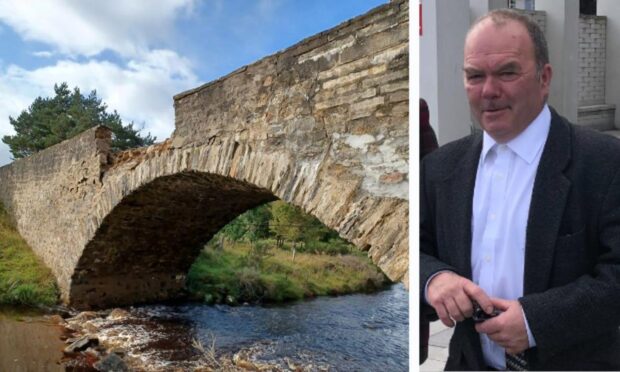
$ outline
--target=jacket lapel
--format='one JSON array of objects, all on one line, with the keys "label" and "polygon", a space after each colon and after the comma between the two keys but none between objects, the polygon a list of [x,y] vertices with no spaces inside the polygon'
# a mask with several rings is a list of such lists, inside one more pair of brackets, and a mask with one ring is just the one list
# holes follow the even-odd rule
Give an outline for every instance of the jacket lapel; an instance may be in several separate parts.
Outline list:
[{"label": "jacket lapel", "polygon": [[452,257],[452,265],[458,270],[459,274],[468,278],[472,279],[471,260],[471,245],[472,237],[471,226],[473,194],[478,164],[482,146],[482,135],[480,133],[474,136],[472,144],[466,152],[463,158],[455,169],[438,187],[439,196],[438,200],[441,204],[437,210],[446,211],[444,215],[438,217],[442,220],[441,226],[446,229],[445,233],[447,246],[451,247]]},{"label": "jacket lapel", "polygon": [[570,125],[552,109],[552,117],[550,130],[537,171],[530,206],[526,236],[524,286],[524,295],[541,292],[547,289],[551,274],[555,245],[559,229],[571,184],[563,173],[570,160],[572,132]]}]

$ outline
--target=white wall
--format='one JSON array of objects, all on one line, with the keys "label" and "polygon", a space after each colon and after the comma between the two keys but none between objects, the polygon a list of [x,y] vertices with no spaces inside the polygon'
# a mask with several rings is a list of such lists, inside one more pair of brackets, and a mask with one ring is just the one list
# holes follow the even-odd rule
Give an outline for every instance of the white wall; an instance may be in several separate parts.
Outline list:
[{"label": "white wall", "polygon": [[548,44],[550,62],[553,67],[553,75],[549,100],[550,105],[557,109],[559,113],[574,123],[577,123],[578,99],[579,82],[577,76],[579,69],[578,42],[579,20],[579,0],[567,0],[563,1],[553,0],[536,0],[535,5],[536,10],[542,10],[546,12],[547,18],[547,25],[546,36]]},{"label": "white wall", "polygon": [[441,0],[421,0],[422,8],[423,34],[420,38],[420,97],[425,99],[429,105],[430,121],[436,132],[439,144],[444,144],[470,134],[471,128],[470,114],[463,85],[462,69],[463,63],[463,48],[464,38],[469,26],[470,17],[468,1]]},{"label": "white wall", "polygon": [[470,0],[470,23],[472,23],[477,19],[483,15],[494,9],[508,8],[508,0]]},{"label": "white wall", "polygon": [[597,0],[597,15],[607,16],[606,59],[606,72],[605,99],[606,103],[616,105],[615,119],[614,122],[616,128],[620,128],[620,121],[618,116],[620,108],[620,1],[616,0]]}]

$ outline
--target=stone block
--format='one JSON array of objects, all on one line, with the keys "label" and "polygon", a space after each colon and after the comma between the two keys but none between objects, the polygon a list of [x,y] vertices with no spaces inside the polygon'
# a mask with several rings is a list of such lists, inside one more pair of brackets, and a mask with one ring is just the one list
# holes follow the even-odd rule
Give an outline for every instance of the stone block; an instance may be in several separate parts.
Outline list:
[{"label": "stone block", "polygon": [[325,81],[322,86],[323,89],[331,89],[335,87],[344,85],[366,77],[371,77],[375,75],[381,74],[387,70],[387,66],[383,65],[379,65],[368,68],[364,70],[342,76],[329,80]]},{"label": "stone block", "polygon": [[344,64],[336,65],[334,68],[322,71],[318,74],[318,80],[322,81],[332,79],[338,77],[344,76],[367,68],[370,64],[370,58],[364,58],[362,59]]},{"label": "stone block", "polygon": [[335,97],[328,99],[324,101],[320,101],[315,104],[315,109],[318,110],[324,110],[324,109],[345,104],[349,104],[355,102],[365,99],[370,98],[375,96],[377,92],[377,88],[369,88],[365,90],[360,92],[351,93],[344,95],[335,95]]},{"label": "stone block", "polygon": [[407,42],[408,38],[408,24],[402,24],[389,30],[357,39],[357,47],[348,49],[341,54],[340,60],[343,64],[363,57],[370,54],[378,52],[386,48]]},{"label": "stone block", "polygon": [[361,101],[351,105],[350,110],[351,118],[352,120],[363,117],[371,115],[375,111],[377,107],[385,102],[385,97],[381,96],[380,97],[376,97],[369,99]]},{"label": "stone block", "polygon": [[409,91],[407,90],[401,90],[389,95],[388,96],[388,101],[392,103],[400,102],[405,101],[409,102]]},{"label": "stone block", "polygon": [[299,56],[297,63],[300,64],[304,63],[306,61],[311,60],[315,61],[321,58],[331,59],[340,54],[345,50],[355,45],[356,39],[352,36],[346,37],[348,38],[340,39],[335,41],[324,45],[319,48],[311,50],[304,54]]},{"label": "stone block", "polygon": [[408,44],[401,44],[394,47],[385,50],[380,52],[372,57],[371,62],[373,64],[391,63],[395,59],[402,56],[408,55]]},{"label": "stone block", "polygon": [[404,79],[408,79],[409,74],[408,69],[401,69],[394,71],[390,70],[383,74],[373,77],[366,78],[362,82],[362,88],[365,88],[375,86],[380,86],[387,83],[393,82],[397,80]]},{"label": "stone block", "polygon": [[387,173],[380,176],[379,181],[382,183],[389,184],[393,184],[400,183],[404,181],[405,181],[407,174],[395,171],[393,172]]},{"label": "stone block", "polygon": [[381,92],[384,93],[390,93],[399,90],[408,90],[409,86],[409,84],[408,80],[402,80],[404,81],[400,81],[387,84],[381,86]]}]

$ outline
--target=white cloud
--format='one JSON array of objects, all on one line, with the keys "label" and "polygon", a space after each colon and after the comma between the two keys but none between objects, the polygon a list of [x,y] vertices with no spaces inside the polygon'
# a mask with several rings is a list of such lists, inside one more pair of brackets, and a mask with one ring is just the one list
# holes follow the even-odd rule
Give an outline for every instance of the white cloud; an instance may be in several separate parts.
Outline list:
[{"label": "white cloud", "polygon": [[41,58],[50,58],[54,56],[54,53],[49,51],[50,50],[39,50],[41,51],[31,53],[33,56]]},{"label": "white cloud", "polygon": [[194,0],[160,0],[156,2],[149,0],[117,0],[95,1],[69,0],[0,0],[0,20],[10,26],[26,40],[43,42],[51,45],[60,52],[67,55],[78,55],[93,56],[107,49],[115,51],[126,57],[134,57],[149,49],[152,44],[169,38],[174,25],[174,19],[179,13],[192,11]]},{"label": "white cloud", "polygon": [[[52,96],[54,83],[67,82],[71,89],[76,86],[86,95],[92,90],[107,104],[109,113],[116,109],[125,123],[134,122],[137,129],[144,126],[143,135],[149,132],[160,141],[170,136],[174,128],[173,95],[197,86],[199,82],[188,60],[172,50],[157,48],[161,45],[173,45],[175,20],[184,13],[189,14],[193,12],[195,0],[131,0],[84,1],[80,0],[0,0],[0,34],[3,27],[11,27],[25,42],[34,41],[48,44],[42,50],[33,52],[32,57],[50,58],[47,66],[29,69],[0,60],[0,136],[14,133],[8,116],[16,117],[39,96],[46,97]],[[0,141],[0,165],[10,162],[8,147]],[[118,62],[103,60],[100,52],[107,51],[117,52]]]},{"label": "white cloud", "polygon": [[[188,60],[169,50],[155,50],[147,53],[140,59],[131,60],[123,67],[107,61],[99,61],[92,59],[84,64],[69,60],[58,61],[55,65],[29,70],[13,65],[0,72],[0,136],[14,133],[9,122],[9,115],[15,117],[30,105],[37,96],[52,96],[54,83],[67,82],[71,89],[76,86],[86,95],[92,90],[97,90],[97,94],[108,106],[108,113],[116,109],[125,123],[135,121],[135,127],[139,128],[144,124],[143,134],[149,132],[160,141],[170,136],[174,128],[173,95],[194,87],[199,84]],[[0,146],[0,165],[10,161],[6,147],[2,142]]]},{"label": "white cloud", "polygon": [[49,58],[53,56],[54,54],[53,52],[49,51],[36,51],[38,52],[34,52],[31,54],[37,57],[44,58]]}]

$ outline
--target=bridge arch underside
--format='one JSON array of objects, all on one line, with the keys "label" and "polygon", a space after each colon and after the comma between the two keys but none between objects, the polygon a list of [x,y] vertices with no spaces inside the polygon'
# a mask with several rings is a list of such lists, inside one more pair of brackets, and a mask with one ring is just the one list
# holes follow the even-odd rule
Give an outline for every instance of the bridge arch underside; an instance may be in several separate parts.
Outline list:
[{"label": "bridge arch underside", "polygon": [[103,220],[94,237],[86,246],[75,269],[70,283],[68,304],[80,308],[98,308],[171,299],[179,296],[182,292],[188,270],[204,245],[214,234],[238,215],[261,204],[277,199],[271,191],[231,178],[213,174],[197,172],[183,172],[173,175],[160,177],[134,191],[123,199]]}]

